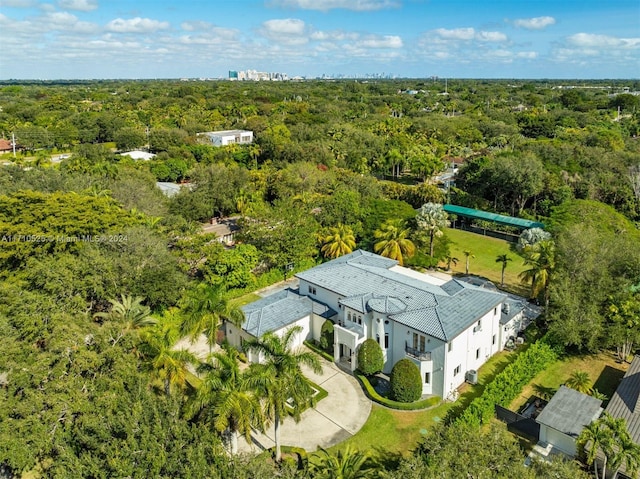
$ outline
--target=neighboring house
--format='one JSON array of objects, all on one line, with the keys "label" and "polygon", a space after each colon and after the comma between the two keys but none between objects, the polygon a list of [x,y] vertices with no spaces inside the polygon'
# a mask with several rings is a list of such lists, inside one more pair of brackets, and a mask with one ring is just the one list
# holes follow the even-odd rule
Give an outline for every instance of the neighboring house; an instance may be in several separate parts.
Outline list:
[{"label": "neighboring house", "polygon": [[[322,325],[328,317],[335,316],[336,312],[306,296],[302,296],[291,290],[283,290],[241,307],[245,315],[245,321],[240,329],[230,324],[226,325],[226,337],[230,344],[240,349],[245,340],[259,338],[267,332],[272,332],[281,337],[288,329],[297,325],[301,326],[302,331],[293,338],[292,348],[300,347],[305,339],[319,339]],[[248,359],[252,362],[259,362],[260,358],[254,354],[248,353]]]},{"label": "neighboring house", "polygon": [[299,281],[299,295],[306,295],[336,311],[334,334],[334,360],[353,371],[357,368],[357,348],[368,338],[376,339],[382,348],[384,359],[384,372],[388,374],[398,360],[408,358],[418,366],[423,382],[423,394],[432,394],[447,398],[464,382],[468,373],[472,375],[494,354],[503,349],[500,341],[502,308],[507,297],[500,293],[486,290],[456,279],[444,280],[399,266],[397,261],[359,250],[350,254],[297,274]]},{"label": "neighboring house", "polygon": [[180,190],[182,186],[180,184],[168,182],[156,182],[156,187],[160,189],[166,196],[170,198],[176,195]]},{"label": "neighboring house", "polygon": [[225,146],[231,144],[249,144],[253,142],[253,132],[245,130],[227,130],[223,131],[217,131],[197,133],[197,137],[207,144],[214,146]]},{"label": "neighboring house", "polygon": [[549,454],[555,450],[573,458],[577,454],[576,441],[583,429],[593,421],[599,418],[602,412],[602,401],[591,396],[579,392],[563,385],[557,391],[535,420],[540,424],[539,441],[538,446]]},{"label": "neighboring house", "polygon": [[155,154],[144,151],[138,150],[132,150],[134,151],[124,152],[120,153],[121,156],[128,156],[133,159],[136,160],[143,160],[147,161],[152,159],[156,156]]},{"label": "neighboring house", "polygon": [[[635,356],[619,385],[612,397],[605,410],[609,414],[614,418],[621,418],[625,419],[630,437],[636,444],[640,445],[640,356]],[[626,471],[626,467],[621,467],[618,476],[621,477]]]},{"label": "neighboring house", "polygon": [[0,139],[0,153],[9,152],[13,151],[13,145],[11,141],[9,140],[4,139]]},{"label": "neighboring house", "polygon": [[235,236],[240,229],[239,225],[237,223],[239,217],[221,218],[217,218],[211,218],[210,222],[202,225],[202,231],[205,233],[216,233],[216,240],[228,246],[234,245],[235,240]]}]

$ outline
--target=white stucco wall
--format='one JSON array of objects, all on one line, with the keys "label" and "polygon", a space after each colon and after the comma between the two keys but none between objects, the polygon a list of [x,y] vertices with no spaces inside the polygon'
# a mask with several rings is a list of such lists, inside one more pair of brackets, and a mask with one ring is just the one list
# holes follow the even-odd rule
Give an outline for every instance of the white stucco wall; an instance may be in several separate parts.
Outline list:
[{"label": "white stucco wall", "polygon": [[556,448],[568,455],[574,457],[577,451],[575,439],[546,425],[540,424],[540,431],[539,440],[553,445]]}]

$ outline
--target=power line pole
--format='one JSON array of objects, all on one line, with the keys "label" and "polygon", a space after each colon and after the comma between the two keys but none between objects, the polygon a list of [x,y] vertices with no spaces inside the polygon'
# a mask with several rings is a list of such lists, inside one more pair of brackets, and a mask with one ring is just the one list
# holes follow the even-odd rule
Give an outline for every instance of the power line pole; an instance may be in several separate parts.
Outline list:
[{"label": "power line pole", "polygon": [[16,133],[12,132],[12,147],[14,159],[16,156],[16,149],[15,134]]}]

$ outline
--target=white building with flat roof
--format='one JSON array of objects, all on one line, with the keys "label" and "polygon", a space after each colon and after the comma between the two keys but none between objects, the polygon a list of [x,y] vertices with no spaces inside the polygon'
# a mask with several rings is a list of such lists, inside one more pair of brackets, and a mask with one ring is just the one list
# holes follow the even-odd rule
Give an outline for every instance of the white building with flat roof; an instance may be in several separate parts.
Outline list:
[{"label": "white building with flat roof", "polygon": [[222,131],[217,131],[197,133],[197,137],[204,143],[214,146],[224,146],[232,144],[251,144],[253,141],[253,132],[246,130],[226,130]]}]

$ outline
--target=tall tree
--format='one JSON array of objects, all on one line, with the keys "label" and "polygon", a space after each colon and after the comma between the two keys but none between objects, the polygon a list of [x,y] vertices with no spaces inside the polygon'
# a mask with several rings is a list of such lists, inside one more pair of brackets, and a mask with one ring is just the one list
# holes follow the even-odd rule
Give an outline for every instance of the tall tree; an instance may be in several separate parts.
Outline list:
[{"label": "tall tree", "polygon": [[326,258],[330,259],[334,259],[352,252],[356,246],[355,237],[351,228],[340,223],[338,226],[329,228],[327,233],[321,236],[321,242],[322,244],[321,251]]},{"label": "tall tree", "polygon": [[196,383],[196,378],[190,370],[190,366],[197,364],[197,360],[193,354],[185,349],[176,349],[176,343],[180,338],[177,325],[167,318],[163,318],[153,327],[143,332],[140,347],[143,363],[151,373],[153,377],[162,381],[166,395],[170,396],[172,387],[184,388],[188,382]]},{"label": "tall tree", "polygon": [[555,243],[551,240],[543,240],[531,246],[526,246],[523,251],[524,264],[530,267],[520,273],[520,277],[523,282],[531,282],[531,298],[535,298],[543,291],[544,297],[545,309],[548,309],[549,299],[549,286],[551,278],[555,270]]},{"label": "tall tree", "polygon": [[386,257],[397,260],[400,265],[404,265],[404,258],[413,256],[416,248],[413,242],[407,238],[410,230],[405,227],[405,222],[401,220],[387,220],[380,228],[374,232],[374,237],[378,240],[374,245],[374,251]]},{"label": "tall tree", "polygon": [[190,416],[195,417],[210,424],[220,433],[228,432],[230,436],[230,451],[234,456],[238,451],[238,437],[241,433],[249,443],[252,427],[262,428],[264,423],[260,401],[251,383],[250,372],[241,372],[238,360],[238,351],[232,347],[228,347],[222,352],[211,353],[207,362],[198,366],[198,372],[201,380],[188,406]]},{"label": "tall tree", "polygon": [[442,205],[435,203],[427,203],[422,205],[416,217],[416,221],[419,229],[424,231],[429,235],[430,255],[432,258],[434,254],[434,240],[435,238],[443,235],[443,229],[449,225],[448,216],[444,210]]},{"label": "tall tree", "polygon": [[181,326],[181,333],[190,336],[192,341],[196,341],[201,334],[205,335],[211,353],[216,340],[218,328],[224,321],[228,321],[237,326],[241,325],[244,320],[244,315],[241,309],[228,301],[224,294],[224,289],[219,286],[212,286],[201,282],[197,287],[188,294],[183,303],[185,316]]},{"label": "tall tree", "polygon": [[475,258],[475,256],[471,250],[464,250],[463,253],[465,257],[465,274],[469,274],[470,259]]},{"label": "tall tree", "polygon": [[127,332],[138,329],[145,326],[150,326],[156,324],[157,320],[151,316],[151,312],[149,307],[142,304],[143,298],[138,296],[134,297],[122,293],[120,301],[114,299],[108,300],[111,304],[111,310],[107,312],[99,312],[94,315],[94,319],[113,321],[122,325],[121,333],[118,337],[112,339],[112,345],[115,345]]},{"label": "tall tree", "polygon": [[295,421],[300,421],[300,411],[311,401],[313,390],[308,380],[304,375],[301,368],[304,364],[317,374],[323,373],[321,363],[315,354],[299,349],[294,349],[293,342],[302,331],[301,326],[295,326],[288,329],[281,338],[270,331],[261,338],[246,342],[244,346],[247,351],[252,351],[260,355],[262,359],[260,363],[252,365],[257,383],[264,398],[267,417],[274,421],[274,436],[276,447],[276,460],[281,461],[281,450],[280,427],[287,414],[287,405],[291,407],[292,415]]},{"label": "tall tree", "polygon": [[505,270],[509,261],[512,261],[512,257],[511,259],[507,254],[500,254],[502,255],[498,255],[495,261],[497,263],[501,263],[501,287],[504,287],[504,278]]}]

